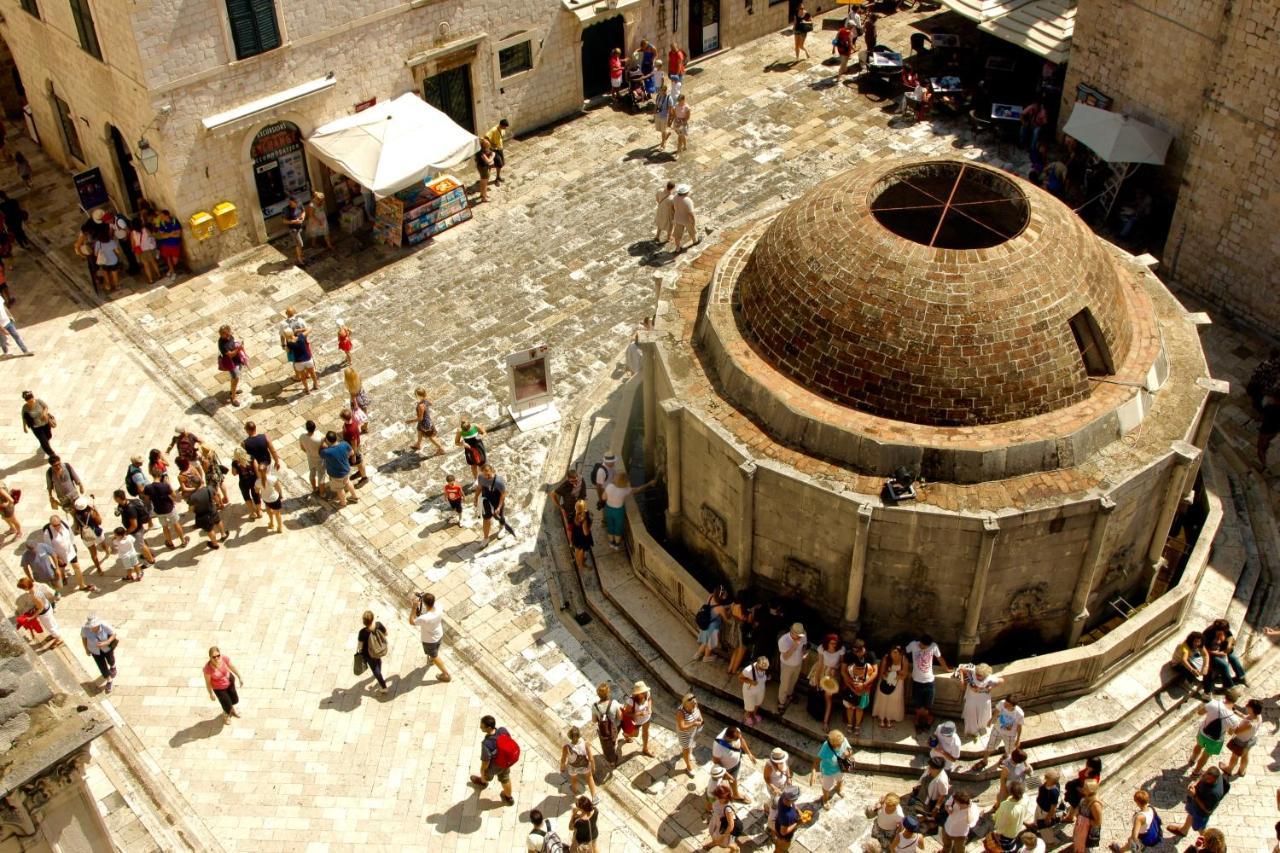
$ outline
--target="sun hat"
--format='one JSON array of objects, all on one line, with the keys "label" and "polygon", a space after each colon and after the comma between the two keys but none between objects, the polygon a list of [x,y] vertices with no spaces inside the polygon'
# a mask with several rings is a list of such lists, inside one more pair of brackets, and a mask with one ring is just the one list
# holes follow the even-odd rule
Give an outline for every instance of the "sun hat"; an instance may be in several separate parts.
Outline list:
[{"label": "sun hat", "polygon": [[804,634],[805,630],[802,623],[797,622],[792,625],[790,629],[791,633],[800,634]]},{"label": "sun hat", "polygon": [[89,508],[89,499],[83,496],[81,496],[75,500],[74,505],[75,509],[82,510]]},{"label": "sun hat", "polygon": [[635,682],[631,691],[631,695],[638,695],[650,692],[650,689],[646,683],[642,680]]},{"label": "sun hat", "polygon": [[783,748],[774,748],[771,753],[770,758],[772,762],[781,764],[787,762],[788,754]]},{"label": "sun hat", "polygon": [[690,184],[682,183],[678,184],[675,190],[676,194],[681,195],[688,195],[691,191],[692,188]]},{"label": "sun hat", "polygon": [[714,765],[710,772],[711,778],[716,779],[723,777],[725,775],[726,771],[724,767],[719,765]]}]

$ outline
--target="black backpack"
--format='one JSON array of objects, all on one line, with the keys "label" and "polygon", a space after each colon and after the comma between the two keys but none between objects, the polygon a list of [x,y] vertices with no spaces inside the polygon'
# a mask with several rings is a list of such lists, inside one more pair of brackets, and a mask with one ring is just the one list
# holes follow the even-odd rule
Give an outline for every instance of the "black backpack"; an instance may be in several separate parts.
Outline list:
[{"label": "black backpack", "polygon": [[127,470],[126,477],[125,487],[128,494],[134,497],[139,497],[140,495],[135,479],[135,475],[140,475],[142,472],[141,468],[135,465],[130,465]]},{"label": "black backpack", "polygon": [[704,604],[697,612],[695,616],[695,623],[700,630],[705,630],[710,626],[712,619],[712,606],[709,602]]},{"label": "black backpack", "polygon": [[598,483],[598,474],[600,471],[605,469],[603,462],[597,462],[591,470],[590,477],[590,482],[593,487]]},{"label": "black backpack", "polygon": [[129,501],[128,504],[136,515],[140,527],[147,525],[151,520],[151,514],[144,502],[136,498]]}]

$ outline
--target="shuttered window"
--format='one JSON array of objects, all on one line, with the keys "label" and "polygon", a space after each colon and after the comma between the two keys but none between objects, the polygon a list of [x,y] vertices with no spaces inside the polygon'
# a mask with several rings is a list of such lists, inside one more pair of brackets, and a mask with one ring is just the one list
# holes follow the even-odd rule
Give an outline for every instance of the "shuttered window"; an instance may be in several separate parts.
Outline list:
[{"label": "shuttered window", "polygon": [[102,55],[88,0],[70,0],[71,11],[75,22],[81,48],[96,59],[101,60]]},{"label": "shuttered window", "polygon": [[68,154],[78,160],[84,163],[84,156],[80,144],[74,118],[71,113],[69,105],[62,99],[55,94],[52,97]]},{"label": "shuttered window", "polygon": [[228,16],[237,59],[243,59],[263,53],[279,47],[281,43],[276,17],[274,0],[227,0]]}]

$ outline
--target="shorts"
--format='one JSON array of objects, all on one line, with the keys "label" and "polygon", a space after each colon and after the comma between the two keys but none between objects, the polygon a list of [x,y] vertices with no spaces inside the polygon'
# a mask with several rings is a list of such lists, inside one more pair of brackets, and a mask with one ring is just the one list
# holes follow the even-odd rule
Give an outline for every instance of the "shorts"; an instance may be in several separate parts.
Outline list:
[{"label": "shorts", "polygon": [[1227,743],[1227,747],[1232,754],[1238,756],[1242,756],[1256,744],[1257,740],[1257,735],[1255,734],[1245,741],[1234,737]]},{"label": "shorts", "polygon": [[425,437],[437,436],[437,430],[433,425],[429,427],[424,427],[420,421],[417,426],[417,433]]},{"label": "shorts", "polygon": [[450,499],[448,502],[452,511],[460,515],[463,513],[463,504],[462,499]]},{"label": "shorts", "polygon": [[865,693],[859,694],[846,691],[842,701],[846,708],[864,710],[869,707],[870,693]]},{"label": "shorts", "polygon": [[158,515],[157,518],[160,523],[163,527],[168,527],[180,525],[179,515],[175,508],[175,511]]},{"label": "shorts", "polygon": [[330,483],[334,489],[340,492],[345,490],[348,486],[349,480],[349,474],[341,477],[337,477],[330,475]]},{"label": "shorts", "polygon": [[835,789],[841,780],[842,773],[830,774],[821,774],[821,786],[823,791],[829,792]]},{"label": "shorts", "polygon": [[317,484],[324,484],[329,478],[327,472],[321,460],[313,462],[308,460],[308,469],[309,477],[315,480]]},{"label": "shorts", "polygon": [[282,509],[282,499],[276,499],[278,500],[265,502],[265,505],[267,508],[277,512]]},{"label": "shorts", "polygon": [[314,365],[313,361],[309,360],[300,362],[294,361],[294,367],[295,371],[300,372],[304,372],[308,370],[313,369]]},{"label": "shorts", "polygon": [[85,544],[91,547],[100,547],[104,548],[108,547],[108,540],[105,531],[100,534],[94,532],[93,528],[86,526],[81,530],[81,537]]},{"label": "shorts", "polygon": [[129,553],[131,554],[119,555],[119,562],[127,571],[135,568],[140,564],[140,556],[136,553]]},{"label": "shorts", "polygon": [[482,517],[487,520],[493,518],[495,514],[495,509],[488,500],[482,500]]},{"label": "shorts", "polygon": [[624,507],[618,507],[606,506],[604,512],[607,532],[610,536],[619,537],[623,536],[625,532],[625,528],[626,512]]},{"label": "shorts", "polygon": [[1188,816],[1191,820],[1191,827],[1198,832],[1202,831],[1207,828],[1209,820],[1209,815],[1203,812],[1198,806],[1193,798],[1188,796],[1185,803],[1185,809]]},{"label": "shorts", "polygon": [[177,262],[180,257],[180,244],[171,244],[167,245],[160,245],[158,250],[161,257],[167,261]]},{"label": "shorts", "polygon": [[423,641],[422,645],[424,653],[431,659],[433,660],[439,656],[439,651],[442,641],[429,642]]},{"label": "shorts", "polygon": [[931,710],[934,704],[935,696],[935,682],[926,682],[912,681],[911,701],[913,708],[919,708]]},{"label": "shorts", "polygon": [[241,365],[236,364],[225,371],[234,379],[239,379],[241,372]]},{"label": "shorts", "polygon": [[139,550],[145,546],[145,537],[146,527],[140,527],[138,531],[132,534],[135,543],[139,546]]},{"label": "shorts", "polygon": [[572,777],[580,777],[588,775],[590,772],[590,763],[582,766],[567,765],[567,773]]},{"label": "shorts", "polygon": [[1202,731],[1197,733],[1197,743],[1204,753],[1210,756],[1215,756],[1220,754],[1224,745],[1222,740],[1211,738]]},{"label": "shorts", "polygon": [[501,169],[505,164],[505,157],[502,149],[494,149],[494,160],[493,167],[496,169]]},{"label": "shorts", "polygon": [[123,264],[119,262],[111,264],[98,264],[98,268],[100,271],[113,272],[119,270]]},{"label": "shorts", "polygon": [[294,227],[291,226],[291,230],[294,241],[298,247],[303,247],[305,244],[305,238],[302,228]]},{"label": "shorts", "polygon": [[490,763],[489,767],[483,771],[481,775],[486,784],[491,781],[496,777],[500,783],[505,784],[510,783],[510,768],[497,767]]}]

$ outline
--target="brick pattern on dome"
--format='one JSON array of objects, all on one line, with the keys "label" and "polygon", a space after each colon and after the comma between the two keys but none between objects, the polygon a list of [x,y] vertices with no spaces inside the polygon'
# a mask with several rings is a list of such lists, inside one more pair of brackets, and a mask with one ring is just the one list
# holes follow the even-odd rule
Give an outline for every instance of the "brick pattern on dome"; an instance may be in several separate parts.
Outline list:
[{"label": "brick pattern on dome", "polygon": [[870,199],[884,168],[873,163],[822,183],[782,211],[760,238],[737,284],[736,305],[743,335],[764,359],[805,387],[834,402],[886,418],[937,427],[1000,423],[1056,411],[1088,397],[1091,386],[1068,321],[1081,310],[1089,309],[1117,365],[1124,359],[1132,340],[1116,270],[1095,238],[1063,204],[1027,182],[1018,182],[1030,202],[1030,221],[1022,233],[997,246],[974,250],[932,249],[892,234],[871,215]]}]

